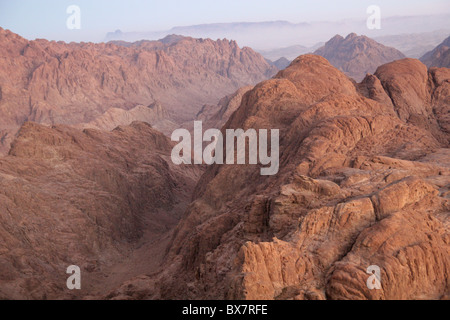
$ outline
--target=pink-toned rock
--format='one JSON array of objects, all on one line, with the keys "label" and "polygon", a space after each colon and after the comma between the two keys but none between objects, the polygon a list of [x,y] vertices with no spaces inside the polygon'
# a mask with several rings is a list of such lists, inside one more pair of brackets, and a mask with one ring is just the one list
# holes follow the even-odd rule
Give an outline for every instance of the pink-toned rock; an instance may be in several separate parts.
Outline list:
[{"label": "pink-toned rock", "polygon": [[322,47],[317,50],[313,53],[322,56],[329,60],[332,65],[354,79],[359,82],[368,74],[374,73],[377,67],[384,64],[397,60],[405,58],[404,54],[394,48],[385,46],[365,36],[361,36],[351,33],[345,38],[339,35],[337,35],[330,40]]},{"label": "pink-toned rock", "polygon": [[[94,121],[103,115],[103,120],[108,117],[108,109],[121,109],[128,111],[140,105],[147,106],[158,101],[168,110],[168,120],[178,123],[188,120],[192,120],[204,104],[216,104],[221,97],[231,94],[243,86],[255,84],[274,75],[277,69],[267,63],[263,57],[249,48],[240,48],[235,41],[202,39],[180,37],[173,41],[144,41],[133,43],[67,43],[42,40],[29,41],[9,31],[0,28],[0,104],[0,130],[6,130],[12,136],[25,121],[32,121],[45,124],[59,124],[82,125]],[[107,128],[122,124],[117,117],[106,124]],[[8,140],[3,140],[2,150],[9,150]],[[146,118],[133,120],[146,121]]]},{"label": "pink-toned rock", "polygon": [[[192,203],[178,225],[170,243],[165,268],[162,273],[147,279],[158,283],[148,298],[253,299],[439,299],[448,294],[449,252],[450,248],[448,187],[450,180],[448,157],[448,133],[434,125],[442,120],[441,114],[433,112],[434,101],[449,109],[442,95],[446,83],[416,60],[402,60],[380,67],[375,75],[367,78],[358,88],[344,75],[319,56],[305,55],[297,59],[273,79],[261,83],[244,95],[241,105],[223,128],[280,128],[280,173],[271,177],[261,177],[257,166],[239,166],[215,165],[208,168],[198,183]],[[365,272],[372,265],[380,266],[382,275],[382,290],[369,290],[366,282],[370,275]],[[425,115],[432,120],[426,125],[420,125],[410,118],[416,115]],[[436,79],[432,84],[428,81],[432,76]]]}]

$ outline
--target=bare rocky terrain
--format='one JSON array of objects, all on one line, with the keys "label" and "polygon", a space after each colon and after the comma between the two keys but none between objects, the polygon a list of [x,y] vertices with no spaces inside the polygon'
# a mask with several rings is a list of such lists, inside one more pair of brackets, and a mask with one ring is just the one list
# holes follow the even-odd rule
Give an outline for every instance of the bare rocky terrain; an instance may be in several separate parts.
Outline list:
[{"label": "bare rocky terrain", "polygon": [[[0,161],[0,299],[291,299],[302,300],[343,299],[444,299],[450,297],[450,68],[429,68],[417,59],[402,59],[378,66],[358,83],[321,56],[309,54],[298,57],[289,66],[271,78],[273,70],[262,57],[248,48],[240,49],[234,42],[203,40],[172,36],[156,42],[93,44],[50,43],[44,40],[28,41],[8,31],[0,30],[0,46],[5,55],[0,58],[0,123],[4,141],[12,144]],[[170,155],[174,144],[163,132],[195,119],[202,120],[207,128],[280,129],[280,172],[275,176],[260,176],[260,165],[173,165]],[[73,292],[66,289],[66,267],[73,264],[82,268],[82,290]],[[368,290],[366,269],[372,265],[380,266],[382,290]],[[369,40],[348,36],[357,46]]]},{"label": "bare rocky terrain", "polygon": [[[444,68],[427,70],[418,60],[406,59],[384,65],[357,86],[322,57],[307,55],[298,58],[285,70],[272,79],[261,83],[242,97],[242,103],[223,128],[281,128],[281,169],[278,175],[271,177],[260,177],[258,167],[217,165],[208,168],[197,185],[193,200],[174,232],[163,267],[159,273],[130,280],[104,297],[121,299],[136,298],[245,299],[439,299],[448,297],[450,262],[449,216],[450,212],[449,111],[450,71]],[[367,267],[378,264],[382,271],[382,289],[370,291],[366,285]]]},{"label": "bare rocky terrain", "polygon": [[62,125],[50,127],[28,122],[22,126],[8,156],[0,158],[0,253],[0,299],[43,298],[64,298],[68,291],[65,287],[65,267],[77,263],[85,273],[99,273],[106,277],[104,269],[121,261],[141,242],[154,241],[177,223],[190,199],[189,191],[195,184],[201,172],[198,167],[183,168],[173,165],[170,159],[172,141],[146,123],[135,122],[128,126],[122,126],[108,132],[91,129],[80,130]]},{"label": "bare rocky terrain", "polygon": [[29,121],[46,124],[84,125],[90,123],[96,127],[109,128],[130,123],[144,113],[147,119],[152,111],[141,108],[157,103],[168,112],[161,119],[160,115],[150,123],[163,130],[173,127],[170,122],[178,123],[192,119],[205,103],[216,103],[223,97],[246,85],[253,85],[274,75],[277,69],[267,63],[263,57],[249,48],[239,48],[236,41],[200,39],[173,36],[169,36],[159,41],[144,41],[133,43],[69,43],[40,40],[29,41],[10,31],[0,28],[0,111],[0,152],[6,153],[17,131],[24,122]]},{"label": "bare rocky terrain", "polygon": [[317,50],[313,53],[325,57],[334,66],[345,73],[345,74],[359,82],[369,73],[374,73],[377,67],[386,63],[405,58],[404,54],[394,48],[385,46],[365,36],[358,36],[354,33],[350,33],[345,39],[341,35],[337,35],[330,40],[322,47]]}]

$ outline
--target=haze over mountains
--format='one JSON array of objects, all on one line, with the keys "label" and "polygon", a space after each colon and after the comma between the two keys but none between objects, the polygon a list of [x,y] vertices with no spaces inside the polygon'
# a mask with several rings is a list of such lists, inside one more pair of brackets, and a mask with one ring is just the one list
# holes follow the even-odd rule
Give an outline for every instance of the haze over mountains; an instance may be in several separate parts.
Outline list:
[{"label": "haze over mountains", "polygon": [[[133,32],[119,31],[111,32],[106,35],[105,41],[118,40],[124,40],[130,42],[146,39],[151,40],[159,39],[171,34],[176,34],[198,38],[222,39],[227,38],[236,40],[242,46],[248,46],[258,50],[269,50],[299,45],[310,47],[315,45],[319,42],[328,40],[336,34],[347,34],[351,33],[364,34],[370,37],[405,34],[430,32],[442,29],[449,31],[448,22],[450,18],[450,14],[441,14],[443,15],[417,16],[383,17],[383,24],[381,30],[368,30],[366,20],[368,15],[359,20],[341,20],[337,17],[336,21],[325,22],[318,21],[295,23],[284,21],[246,22],[195,25],[175,27],[169,30],[154,32],[145,32],[137,30]],[[444,39],[440,39],[436,45]]]},{"label": "haze over mountains", "polygon": [[265,57],[270,60],[275,61],[279,59],[285,58],[292,61],[297,57],[302,54],[311,53],[317,49],[324,45],[324,43],[318,43],[312,47],[308,47],[300,45],[296,45],[288,47],[279,48],[271,50],[260,50],[259,52]]},{"label": "haze over mountains", "polygon": [[[447,37],[450,32],[450,29],[441,29],[436,31],[420,33],[406,33],[394,35],[380,36],[370,37],[374,40],[386,46],[393,47],[402,52],[406,57],[415,58],[420,58],[427,52],[433,49]],[[313,52],[325,44],[323,42],[319,42],[313,46],[309,47],[301,45],[297,45],[269,50],[258,50],[263,56],[273,61],[275,61],[282,57],[293,60],[299,55]],[[367,34],[367,31],[363,31],[362,35]],[[324,41],[328,39],[321,39]]]},{"label": "haze over mountains", "polygon": [[[363,35],[333,36],[318,52],[331,60],[313,54],[301,55],[280,72],[250,47],[239,47],[235,40],[212,40],[173,35],[154,41],[67,44],[43,40],[29,41],[12,32],[0,28],[0,136],[5,154],[0,157],[0,299],[284,299],[307,300],[338,299],[446,299],[450,294],[450,69],[429,67]],[[202,120],[205,128],[238,129],[280,129],[280,172],[273,176],[260,176],[260,165],[174,165],[170,157],[174,144],[168,136],[175,127],[187,126],[195,120]],[[67,291],[65,269],[74,263],[82,268],[83,291]],[[382,290],[369,290],[366,283],[369,265],[378,265],[382,271]],[[448,52],[446,41],[427,55],[435,63]],[[307,27],[279,23],[290,30]],[[253,26],[245,25],[236,29],[240,32]],[[422,32],[432,28],[425,21]]]},{"label": "haze over mountains", "polygon": [[417,33],[407,33],[396,35],[376,37],[373,37],[374,40],[384,45],[396,48],[408,57],[413,58],[419,59],[421,57],[427,52],[433,49],[445,39],[450,33],[450,29],[444,29],[431,32]]},{"label": "haze over mountains", "polygon": [[355,33],[367,36],[387,46],[395,47],[408,57],[419,58],[428,51],[434,48],[446,38],[450,32],[449,22],[450,14],[417,16],[383,17],[383,24],[381,30],[368,30],[365,20],[349,20],[321,22],[311,22],[293,23],[285,21],[252,22],[208,24],[179,27],[175,27],[167,31],[153,32],[127,32],[118,30],[107,34],[105,41],[115,40],[136,41],[144,39],[154,40],[159,39],[171,34],[177,34],[199,38],[221,39],[226,38],[236,40],[240,46],[249,46],[262,54],[267,58],[274,61],[284,57],[291,61],[301,54],[312,53],[336,34],[346,34]]}]

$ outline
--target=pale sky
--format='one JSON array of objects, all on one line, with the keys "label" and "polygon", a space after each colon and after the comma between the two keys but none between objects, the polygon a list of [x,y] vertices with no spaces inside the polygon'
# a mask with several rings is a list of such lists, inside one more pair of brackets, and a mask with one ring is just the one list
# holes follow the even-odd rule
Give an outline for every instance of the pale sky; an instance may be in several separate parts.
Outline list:
[{"label": "pale sky", "polygon": [[[210,23],[231,22],[254,22],[284,20],[294,23],[318,21],[338,21],[346,19],[365,19],[367,6],[374,4],[380,6],[384,16],[399,16],[450,13],[450,0],[368,0],[345,0],[341,1],[327,0],[306,1],[302,0],[190,0],[186,1],[176,0],[25,0],[0,0],[0,26],[19,34],[27,39],[44,38],[51,40],[80,41],[102,41],[106,33],[120,29],[125,32],[136,31],[157,31],[170,29],[171,27]],[[66,21],[68,17],[66,10],[69,5],[78,5],[81,10],[81,30],[69,30],[66,26]]]}]

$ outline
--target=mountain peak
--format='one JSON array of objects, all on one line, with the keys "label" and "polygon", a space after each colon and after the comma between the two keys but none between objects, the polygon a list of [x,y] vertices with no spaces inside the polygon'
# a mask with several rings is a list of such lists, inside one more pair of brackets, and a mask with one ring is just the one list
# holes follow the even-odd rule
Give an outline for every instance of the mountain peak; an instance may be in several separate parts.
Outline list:
[{"label": "mountain peak", "polygon": [[333,65],[357,81],[361,81],[367,73],[373,74],[377,67],[386,63],[396,60],[406,58],[401,52],[393,48],[385,46],[365,36],[359,36],[355,33],[350,33],[345,39],[338,35],[334,37],[322,47],[315,51],[315,54],[322,56],[329,60]]},{"label": "mountain peak", "polygon": [[349,33],[345,39],[346,40],[357,38],[359,36],[355,33],[350,33],[350,35]]},{"label": "mountain peak", "polygon": [[327,43],[337,43],[342,41],[343,40],[345,39],[340,35],[338,34],[336,35],[330,39]]}]

